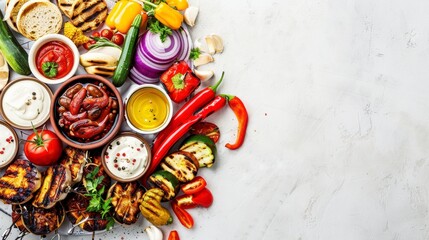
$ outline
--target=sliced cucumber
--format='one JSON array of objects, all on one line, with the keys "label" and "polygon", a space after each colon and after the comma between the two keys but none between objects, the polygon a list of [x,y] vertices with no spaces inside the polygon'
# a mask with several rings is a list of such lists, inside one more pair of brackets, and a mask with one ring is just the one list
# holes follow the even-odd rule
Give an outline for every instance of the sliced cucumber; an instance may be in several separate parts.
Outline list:
[{"label": "sliced cucumber", "polygon": [[159,170],[151,175],[149,178],[149,182],[155,187],[157,187],[163,190],[164,194],[163,199],[163,201],[168,201],[174,198],[178,192],[179,190],[179,182],[175,176],[169,172],[164,170]]},{"label": "sliced cucumber", "polygon": [[212,167],[215,161],[216,155],[217,150],[215,144],[212,139],[204,135],[193,135],[186,139],[180,148],[181,151],[189,152],[195,156],[199,163],[199,167]]},{"label": "sliced cucumber", "polygon": [[183,151],[179,151],[171,154],[164,158],[164,159],[161,163],[161,168],[173,174],[180,182],[184,183],[190,181],[195,178],[197,174],[199,166],[199,162],[191,153]]}]

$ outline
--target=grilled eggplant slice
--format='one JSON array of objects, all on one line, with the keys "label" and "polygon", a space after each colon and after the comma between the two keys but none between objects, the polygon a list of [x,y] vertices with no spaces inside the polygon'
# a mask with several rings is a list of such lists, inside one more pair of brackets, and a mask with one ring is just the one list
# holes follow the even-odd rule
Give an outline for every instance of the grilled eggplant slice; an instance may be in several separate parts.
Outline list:
[{"label": "grilled eggplant slice", "polygon": [[86,210],[89,204],[89,198],[81,194],[75,193],[71,193],[66,200],[67,216],[71,223],[75,224],[81,221],[86,218],[89,220],[82,222],[79,226],[80,228],[86,231],[92,232],[106,229],[108,221],[101,218],[101,214],[92,212],[87,212]]},{"label": "grilled eggplant slice", "polygon": [[82,180],[83,172],[83,168],[86,163],[87,155],[87,151],[85,151],[75,148],[69,146],[64,149],[63,157],[62,155],[61,165],[67,166],[66,167],[70,170],[72,177],[72,183],[75,184],[81,181]]},{"label": "grilled eggplant slice", "polygon": [[109,192],[108,197],[112,197],[112,204],[114,208],[114,216],[115,220],[122,224],[130,225],[134,223],[138,220],[139,212],[139,204],[145,191],[140,187],[137,182],[131,182],[129,183],[116,183],[110,188]]},{"label": "grilled eggplant slice", "polygon": [[62,165],[56,165],[50,167],[46,170],[44,180],[41,188],[37,194],[33,202],[34,207],[50,209],[59,201],[65,199],[71,186],[71,174],[70,170],[66,167]]},{"label": "grilled eggplant slice", "polygon": [[61,203],[55,205],[55,207],[48,209],[40,208],[36,208],[29,204],[22,206],[22,215],[21,217],[24,225],[27,230],[28,231],[36,235],[45,235],[50,233],[56,230],[60,227],[63,222],[65,218],[65,212],[64,208]]},{"label": "grilled eggplant slice", "polygon": [[188,182],[195,178],[197,174],[199,166],[198,160],[194,156],[193,154],[183,151],[179,151],[171,154],[164,158],[164,159],[161,163],[161,168],[173,174],[179,181],[183,183]]},{"label": "grilled eggplant slice", "polygon": [[198,135],[192,135],[186,139],[180,148],[180,150],[191,153],[195,156],[199,163],[199,167],[212,167],[215,161],[217,149],[213,140],[206,136],[197,134]]},{"label": "grilled eggplant slice", "polygon": [[9,204],[22,204],[28,201],[33,197],[33,193],[37,191],[40,187],[42,182],[42,176],[39,170],[30,162],[26,160],[21,159],[17,159],[7,168],[4,175],[0,179],[0,198],[4,203]]}]

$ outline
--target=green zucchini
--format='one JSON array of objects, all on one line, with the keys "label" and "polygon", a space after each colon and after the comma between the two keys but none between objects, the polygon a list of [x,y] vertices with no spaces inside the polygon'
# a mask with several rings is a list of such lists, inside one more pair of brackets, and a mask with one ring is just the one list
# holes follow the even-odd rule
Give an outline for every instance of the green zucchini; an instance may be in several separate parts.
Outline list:
[{"label": "green zucchini", "polygon": [[142,21],[142,16],[139,14],[137,14],[133,21],[131,26],[126,35],[123,47],[118,63],[117,67],[113,75],[112,80],[113,84],[117,87],[119,87],[123,85],[129,73],[132,60],[135,53],[136,44],[139,33],[139,29]]},{"label": "green zucchini", "polygon": [[31,71],[28,62],[28,55],[26,51],[22,47],[12,33],[7,24],[6,21],[3,21],[3,15],[0,10],[0,50],[5,58],[10,67],[17,73],[21,75],[30,75]]},{"label": "green zucchini", "polygon": [[181,151],[192,153],[199,162],[199,167],[212,167],[215,161],[217,149],[213,140],[206,136],[197,134],[198,135],[192,135],[186,139],[180,148]]},{"label": "green zucchini", "polygon": [[183,151],[179,151],[171,154],[164,158],[164,159],[161,163],[160,167],[165,170],[173,174],[180,182],[185,183],[190,181],[196,177],[198,171],[199,165],[198,160],[191,153]]},{"label": "green zucchini", "polygon": [[164,193],[163,200],[164,201],[168,201],[174,198],[178,192],[180,183],[179,182],[175,176],[169,172],[164,170],[159,170],[152,174],[149,178],[149,183],[154,187],[162,189]]}]

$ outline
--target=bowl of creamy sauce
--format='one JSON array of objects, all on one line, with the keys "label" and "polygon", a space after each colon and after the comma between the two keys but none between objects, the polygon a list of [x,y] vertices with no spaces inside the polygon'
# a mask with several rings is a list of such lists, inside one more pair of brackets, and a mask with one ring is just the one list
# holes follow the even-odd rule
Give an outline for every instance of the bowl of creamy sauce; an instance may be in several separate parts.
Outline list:
[{"label": "bowl of creamy sauce", "polygon": [[9,124],[3,121],[0,121],[0,168],[1,168],[5,167],[11,163],[17,154],[18,153],[19,143],[18,145],[19,140],[15,131]]},{"label": "bowl of creamy sauce", "polygon": [[120,182],[129,182],[137,180],[143,176],[149,166],[151,159],[151,153],[149,143],[141,136],[131,132],[123,132],[116,137],[103,148],[102,155],[102,163],[108,175],[113,179]]},{"label": "bowl of creamy sauce", "polygon": [[53,95],[52,92],[48,86],[35,78],[22,78],[9,82],[3,90],[0,96],[0,113],[7,123],[18,129],[33,129],[32,124],[36,128],[44,124],[49,119],[50,113],[50,107]]}]

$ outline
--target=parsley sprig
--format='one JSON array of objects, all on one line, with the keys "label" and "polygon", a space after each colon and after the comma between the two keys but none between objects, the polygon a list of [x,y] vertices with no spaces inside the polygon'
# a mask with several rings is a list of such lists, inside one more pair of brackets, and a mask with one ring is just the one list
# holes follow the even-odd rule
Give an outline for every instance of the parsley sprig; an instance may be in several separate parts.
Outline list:
[{"label": "parsley sprig", "polygon": [[57,76],[58,72],[58,63],[56,62],[43,62],[42,66],[42,70],[44,75],[49,78],[53,78]]},{"label": "parsley sprig", "polygon": [[108,221],[107,226],[106,224],[106,229],[109,230],[113,227],[114,223],[114,219],[109,213],[112,206],[111,202],[112,200],[111,198],[103,199],[103,195],[105,191],[105,185],[97,191],[97,187],[103,182],[104,176],[97,177],[99,170],[99,166],[97,166],[92,172],[88,173],[85,177],[86,183],[85,187],[86,187],[87,192],[86,196],[90,197],[90,201],[88,206],[86,210],[90,212],[96,212],[101,214],[102,219],[107,219]]},{"label": "parsley sprig", "polygon": [[162,42],[166,42],[165,41],[169,35],[172,35],[172,30],[158,21],[158,20],[151,18],[148,22],[148,28],[152,33],[159,34]]},{"label": "parsley sprig", "polygon": [[198,48],[192,48],[190,52],[190,56],[188,57],[192,60],[194,60],[198,59],[201,53],[200,49]]}]

